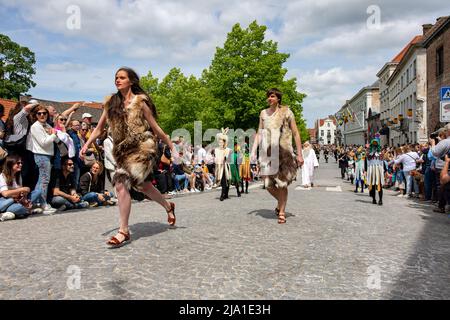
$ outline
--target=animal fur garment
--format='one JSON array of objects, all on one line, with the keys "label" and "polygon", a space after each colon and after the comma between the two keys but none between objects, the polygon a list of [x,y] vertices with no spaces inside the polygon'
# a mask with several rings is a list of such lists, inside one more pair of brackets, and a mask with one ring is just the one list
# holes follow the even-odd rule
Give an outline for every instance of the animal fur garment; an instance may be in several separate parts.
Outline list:
[{"label": "animal fur garment", "polygon": [[[262,118],[263,123],[261,151],[262,155],[261,160],[261,173],[263,177],[266,188],[274,187],[279,188],[285,188],[295,180],[297,175],[298,165],[293,153],[292,142],[292,132],[289,126],[289,122],[294,116],[292,112],[287,106],[283,106],[270,116],[264,110]],[[278,157],[275,151],[278,150]]]},{"label": "animal fur garment", "polygon": [[[114,186],[118,182],[122,183],[129,189],[133,188],[139,191],[146,178],[152,173],[157,157],[157,146],[156,139],[150,131],[150,126],[144,116],[142,109],[147,98],[145,95],[136,95],[126,109],[125,119],[120,119],[119,117],[109,118],[108,121],[110,128],[110,135],[113,137],[114,145],[112,153],[117,164],[117,168],[112,182]],[[109,99],[105,104],[105,108],[109,108]]]}]

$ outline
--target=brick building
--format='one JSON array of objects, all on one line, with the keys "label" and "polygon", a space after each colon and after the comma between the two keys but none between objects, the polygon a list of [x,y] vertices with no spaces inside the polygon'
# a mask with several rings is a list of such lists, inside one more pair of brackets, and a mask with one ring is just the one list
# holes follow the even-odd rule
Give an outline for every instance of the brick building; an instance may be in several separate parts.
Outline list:
[{"label": "brick building", "polygon": [[433,132],[445,124],[440,122],[440,87],[450,87],[450,16],[437,18],[435,25],[424,25],[424,27],[429,29],[424,38],[422,44],[426,49],[427,55],[427,90],[428,112],[428,132]]}]

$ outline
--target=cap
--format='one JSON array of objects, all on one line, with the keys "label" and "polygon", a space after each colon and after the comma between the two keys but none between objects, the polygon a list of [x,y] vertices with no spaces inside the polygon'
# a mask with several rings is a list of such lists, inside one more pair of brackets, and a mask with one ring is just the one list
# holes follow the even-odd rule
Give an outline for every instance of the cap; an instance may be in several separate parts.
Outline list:
[{"label": "cap", "polygon": [[87,118],[92,118],[93,116],[89,113],[83,113],[82,118],[82,119]]}]

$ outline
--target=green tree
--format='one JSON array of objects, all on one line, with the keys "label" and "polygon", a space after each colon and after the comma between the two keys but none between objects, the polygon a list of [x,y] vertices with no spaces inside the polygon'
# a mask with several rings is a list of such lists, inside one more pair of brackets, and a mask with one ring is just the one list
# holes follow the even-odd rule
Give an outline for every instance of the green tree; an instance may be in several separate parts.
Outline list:
[{"label": "green tree", "polygon": [[0,97],[9,99],[12,98],[18,98],[20,94],[26,93],[31,87],[35,87],[37,85],[32,81],[32,77],[35,73],[34,65],[35,63],[35,54],[26,47],[23,47],[12,41],[7,35],[0,34]]},{"label": "green tree", "polygon": [[214,98],[220,101],[220,105],[216,110],[215,115],[220,119],[223,126],[246,129],[251,128],[256,128],[258,124],[260,111],[267,107],[266,98],[266,92],[269,88],[278,87],[283,93],[283,104],[288,104],[294,113],[302,138],[307,136],[307,132],[305,122],[302,116],[302,108],[301,104],[305,95],[297,91],[297,82],[295,77],[284,81],[287,70],[283,66],[290,54],[279,53],[276,42],[264,40],[266,27],[259,26],[255,20],[244,31],[238,23],[234,25],[225,42],[223,48],[217,48],[216,52],[210,67],[203,71],[202,79]]}]

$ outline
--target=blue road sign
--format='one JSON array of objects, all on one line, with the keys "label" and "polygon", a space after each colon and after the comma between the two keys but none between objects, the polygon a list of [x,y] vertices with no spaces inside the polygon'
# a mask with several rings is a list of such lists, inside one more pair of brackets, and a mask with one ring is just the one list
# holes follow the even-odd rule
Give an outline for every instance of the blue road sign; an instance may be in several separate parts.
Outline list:
[{"label": "blue road sign", "polygon": [[440,98],[441,101],[450,100],[450,87],[441,87]]}]

